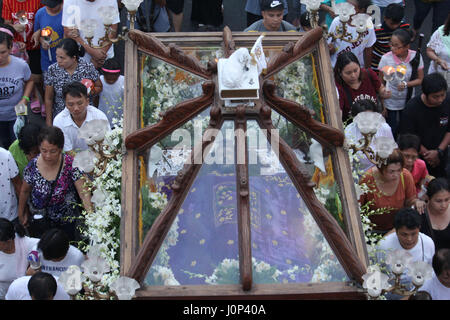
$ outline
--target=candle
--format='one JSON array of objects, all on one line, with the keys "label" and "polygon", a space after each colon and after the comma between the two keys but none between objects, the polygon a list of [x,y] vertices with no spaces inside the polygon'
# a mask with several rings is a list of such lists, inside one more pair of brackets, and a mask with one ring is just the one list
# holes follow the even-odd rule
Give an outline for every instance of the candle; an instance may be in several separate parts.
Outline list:
[{"label": "candle", "polygon": [[52,32],[51,28],[47,27],[46,27],[41,30],[41,36],[46,44],[49,46],[47,52],[48,50],[48,56],[50,61],[52,61],[51,51],[50,47],[51,37]]}]

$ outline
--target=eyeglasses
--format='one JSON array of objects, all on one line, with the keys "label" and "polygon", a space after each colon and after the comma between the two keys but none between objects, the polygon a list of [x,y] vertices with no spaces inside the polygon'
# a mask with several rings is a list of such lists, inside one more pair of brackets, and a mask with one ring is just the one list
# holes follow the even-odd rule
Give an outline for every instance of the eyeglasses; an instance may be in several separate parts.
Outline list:
[{"label": "eyeglasses", "polygon": [[395,45],[390,42],[389,45],[390,47],[396,49],[400,49],[406,46],[402,45]]}]

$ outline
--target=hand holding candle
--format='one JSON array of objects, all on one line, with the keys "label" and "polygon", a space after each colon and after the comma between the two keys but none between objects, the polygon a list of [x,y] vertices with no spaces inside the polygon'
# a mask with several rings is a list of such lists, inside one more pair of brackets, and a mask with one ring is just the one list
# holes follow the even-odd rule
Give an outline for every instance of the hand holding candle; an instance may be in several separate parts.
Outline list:
[{"label": "hand holding candle", "polygon": [[48,56],[50,61],[52,61],[51,51],[50,46],[51,41],[52,29],[48,27],[46,27],[41,30],[41,37],[45,43],[48,47],[47,52],[48,50]]},{"label": "hand holding candle", "polygon": [[396,70],[394,67],[387,65],[382,68],[383,75],[386,82],[386,90],[390,91],[389,88],[389,84],[394,78]]},{"label": "hand holding candle", "polygon": [[27,15],[25,11],[21,10],[16,15],[18,20],[20,24],[21,25],[25,26],[23,33],[23,37],[25,44],[26,42],[26,26],[28,23]]}]

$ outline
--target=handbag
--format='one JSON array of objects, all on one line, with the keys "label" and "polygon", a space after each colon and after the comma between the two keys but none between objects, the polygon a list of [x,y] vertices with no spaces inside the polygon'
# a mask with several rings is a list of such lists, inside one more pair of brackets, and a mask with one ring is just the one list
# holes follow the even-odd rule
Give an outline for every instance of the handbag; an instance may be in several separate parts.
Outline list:
[{"label": "handbag", "polygon": [[51,224],[48,215],[48,210],[47,208],[53,194],[53,192],[60,174],[64,160],[64,157],[61,161],[59,169],[55,179],[52,183],[48,197],[46,203],[42,209],[36,208],[33,204],[30,197],[28,198],[27,202],[29,210],[32,215],[31,220],[29,223],[28,231],[30,236],[38,238],[47,230],[51,227]]}]

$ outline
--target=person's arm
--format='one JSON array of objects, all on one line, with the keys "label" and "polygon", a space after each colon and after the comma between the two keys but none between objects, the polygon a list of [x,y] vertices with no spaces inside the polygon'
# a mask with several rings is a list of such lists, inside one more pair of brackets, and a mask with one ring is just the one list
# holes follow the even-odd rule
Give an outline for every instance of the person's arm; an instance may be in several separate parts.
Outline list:
[{"label": "person's arm", "polygon": [[26,25],[23,25],[19,23],[14,24],[12,20],[4,20],[4,23],[9,25],[13,27],[14,28],[16,32],[21,33],[25,31],[26,29]]},{"label": "person's arm", "polygon": [[107,47],[108,50],[104,51],[105,48],[94,48],[90,46],[89,45],[84,39],[80,37],[79,31],[76,29],[65,27],[64,28],[64,37],[67,38],[71,38],[84,48],[87,53],[91,56],[92,61],[96,67],[98,67],[94,61],[105,60],[107,56],[106,53],[109,49],[111,45],[110,43]]},{"label": "person's arm", "polygon": [[28,224],[28,212],[24,209],[26,209],[27,200],[31,193],[32,187],[24,180],[22,183],[18,204],[18,215],[19,221],[23,226],[27,226]]},{"label": "person's arm", "polygon": [[19,101],[25,104],[27,104],[28,103],[32,92],[34,87],[34,82],[30,76],[30,79],[25,82],[25,86],[23,96],[27,97],[28,99],[28,100],[25,98],[23,98]]},{"label": "person's arm", "polygon": [[85,187],[85,183],[88,179],[88,178],[84,176],[76,181],[75,182],[75,186],[83,204],[84,209],[88,212],[91,213],[93,212],[93,208],[91,200],[91,192]]},{"label": "person's arm", "polygon": [[423,156],[425,161],[429,163],[432,167],[435,167],[439,165],[441,160],[441,155],[445,154],[445,152],[450,142],[450,132],[447,132],[436,150],[427,150],[424,146]]},{"label": "person's arm", "polygon": [[100,79],[101,78],[97,79],[94,83],[94,93],[92,94],[98,95],[100,94],[103,88],[102,83]]},{"label": "person's arm", "polygon": [[11,179],[11,181],[12,183],[17,196],[17,198],[19,198],[21,189],[22,181],[19,174],[18,175]]},{"label": "person's arm", "polygon": [[45,88],[45,95],[44,99],[46,116],[46,125],[48,126],[52,126],[53,120],[53,111],[54,91],[54,87],[52,86],[47,85]]},{"label": "person's arm", "polygon": [[426,53],[429,58],[438,65],[440,65],[444,70],[448,70],[449,67],[445,61],[436,54],[434,50],[430,47],[429,47],[426,49]]}]

